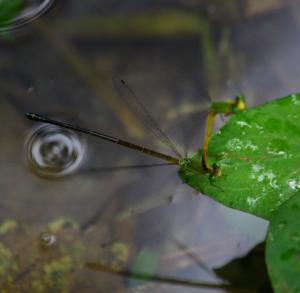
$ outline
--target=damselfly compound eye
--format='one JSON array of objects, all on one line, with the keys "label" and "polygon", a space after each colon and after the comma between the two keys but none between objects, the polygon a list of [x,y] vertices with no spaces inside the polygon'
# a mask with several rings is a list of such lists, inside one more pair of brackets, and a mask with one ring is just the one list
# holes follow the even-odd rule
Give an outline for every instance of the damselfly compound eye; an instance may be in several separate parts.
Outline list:
[{"label": "damselfly compound eye", "polygon": [[53,178],[67,175],[76,171],[83,161],[86,152],[85,141],[73,131],[52,125],[44,124],[34,129],[27,140],[25,147],[30,169],[35,173],[41,176]]},{"label": "damselfly compound eye", "polygon": [[5,32],[14,30],[20,28],[25,25],[29,23],[39,17],[47,11],[51,6],[54,0],[0,0],[0,32]]}]

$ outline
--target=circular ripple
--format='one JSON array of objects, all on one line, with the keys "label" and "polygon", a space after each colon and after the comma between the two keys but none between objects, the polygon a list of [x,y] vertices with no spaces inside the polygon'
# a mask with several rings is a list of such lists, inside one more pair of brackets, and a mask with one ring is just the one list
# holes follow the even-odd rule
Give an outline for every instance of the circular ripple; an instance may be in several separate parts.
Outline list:
[{"label": "circular ripple", "polygon": [[2,32],[14,30],[19,28],[25,25],[34,20],[40,16],[48,10],[52,4],[53,4],[54,0],[24,0],[24,7],[20,8],[19,12],[17,7],[15,13],[16,15],[10,19],[0,23],[0,32]]},{"label": "circular ripple", "polygon": [[27,140],[26,145],[27,160],[28,160],[30,168],[34,173],[44,177],[61,177],[74,172],[82,163],[86,151],[85,144],[83,141],[75,132],[52,125],[41,125],[32,132]]},{"label": "circular ripple", "polygon": [[40,241],[42,245],[46,246],[50,246],[54,244],[57,240],[57,238],[55,234],[46,232],[42,232],[40,235]]}]

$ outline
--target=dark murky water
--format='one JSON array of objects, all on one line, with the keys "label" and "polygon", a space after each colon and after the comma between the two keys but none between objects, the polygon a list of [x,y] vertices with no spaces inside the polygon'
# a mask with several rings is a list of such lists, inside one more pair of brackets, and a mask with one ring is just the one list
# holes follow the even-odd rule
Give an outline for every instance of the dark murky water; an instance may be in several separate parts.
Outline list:
[{"label": "dark murky water", "polygon": [[[167,151],[143,126],[112,83],[113,77],[120,76],[128,82],[163,129],[174,141],[182,153],[187,147],[190,154],[200,148],[205,118],[204,111],[209,102],[204,92],[209,91],[214,98],[226,98],[244,93],[250,106],[299,90],[299,6],[293,1],[241,1],[228,5],[214,1],[128,1],[67,1],[44,1],[27,1],[25,9],[10,22],[1,36],[0,47],[0,113],[1,133],[0,156],[1,166],[0,189],[0,230],[1,286],[11,292],[107,292],[187,292],[228,291],[226,288],[193,287],[187,284],[176,285],[165,278],[194,280],[216,284],[230,283],[237,289],[245,288],[266,292],[260,283],[253,289],[255,277],[265,280],[256,267],[246,272],[249,278],[244,279],[229,265],[222,271],[222,267],[234,259],[245,255],[258,243],[263,241],[267,225],[265,221],[224,207],[201,195],[195,194],[178,179],[176,166],[137,168],[124,168],[128,166],[150,165],[159,161],[105,142],[51,126],[35,123],[25,118],[25,112],[36,112],[94,129],[163,151]],[[102,268],[99,263],[115,270],[131,270],[164,276],[166,282],[138,282]],[[251,255],[260,263],[264,256],[253,251]]]}]

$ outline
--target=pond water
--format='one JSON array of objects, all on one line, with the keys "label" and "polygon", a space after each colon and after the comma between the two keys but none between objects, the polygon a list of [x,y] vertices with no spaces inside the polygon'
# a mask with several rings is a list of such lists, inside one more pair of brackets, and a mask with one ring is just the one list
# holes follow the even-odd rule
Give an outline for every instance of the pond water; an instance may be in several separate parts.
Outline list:
[{"label": "pond water", "polygon": [[[229,1],[230,5],[212,1],[175,0],[161,1],[134,1],[126,2],[99,0],[67,1],[24,1],[22,9],[0,29],[0,111],[1,133],[0,156],[1,165],[0,190],[0,269],[1,287],[13,292],[227,292],[235,291],[266,292],[270,290],[263,262],[264,255],[260,247],[253,248],[264,239],[268,223],[256,217],[227,208],[194,191],[179,180],[176,165],[155,166],[162,161],[92,137],[26,119],[25,113],[34,112],[89,128],[173,155],[143,124],[128,102],[128,89],[116,85],[115,79],[123,78],[134,91],[145,107],[181,152],[191,154],[201,147],[204,131],[206,110],[210,102],[207,92],[215,99],[230,98],[244,93],[248,105],[252,106],[299,90],[299,7],[295,1]],[[153,280],[142,280],[147,274],[154,275]],[[222,126],[223,120],[218,118],[216,128]]]}]

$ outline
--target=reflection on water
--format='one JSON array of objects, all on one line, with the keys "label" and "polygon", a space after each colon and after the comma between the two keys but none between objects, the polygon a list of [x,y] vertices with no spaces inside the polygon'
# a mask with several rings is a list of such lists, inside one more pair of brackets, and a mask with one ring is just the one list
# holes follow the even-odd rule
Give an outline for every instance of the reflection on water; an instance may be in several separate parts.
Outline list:
[{"label": "reflection on water", "polygon": [[35,173],[42,176],[51,178],[65,176],[77,170],[82,163],[86,153],[86,149],[84,141],[73,131],[50,125],[41,125],[30,133],[25,144],[28,163],[31,170]]},{"label": "reflection on water", "polygon": [[[0,32],[8,31],[17,29],[25,25],[39,17],[49,9],[54,1],[55,0],[9,0],[11,7],[9,13],[9,18],[4,15],[4,21],[2,22],[0,17]],[[0,8],[5,9],[4,4],[9,1],[2,1],[3,3],[0,3]]]},{"label": "reflection on water", "polygon": [[[130,271],[139,260],[142,251],[152,251],[156,256],[155,274],[170,280],[175,278],[215,283],[230,282],[241,290],[248,286],[247,281],[234,283],[227,275],[214,270],[235,258],[244,256],[255,244],[263,240],[267,222],[243,213],[229,209],[201,195],[192,195],[192,190],[181,182],[173,165],[160,168],[129,169],[118,172],[98,172],[104,167],[108,167],[160,163],[137,153],[88,137],[89,160],[84,160],[87,151],[81,136],[46,124],[33,129],[37,124],[27,121],[24,115],[27,111],[50,113],[60,119],[71,116],[83,122],[82,126],[93,128],[164,152],[163,147],[151,138],[148,131],[140,131],[143,135],[132,137],[139,124],[135,117],[117,97],[109,83],[114,72],[122,75],[130,84],[159,124],[182,150],[186,144],[193,153],[200,147],[204,120],[199,113],[206,102],[200,99],[203,88],[208,85],[213,98],[229,98],[241,93],[245,95],[249,106],[299,89],[299,8],[290,6],[290,1],[279,1],[283,4],[272,10],[272,1],[232,1],[226,7],[224,0],[212,8],[203,1],[173,0],[167,1],[141,1],[73,0],[56,2],[48,17],[41,18],[30,34],[0,46],[0,124],[6,126],[1,129],[0,158],[1,163],[0,190],[0,264],[0,276],[6,283],[11,292],[36,292],[35,284],[45,291],[65,292],[140,292],[148,287],[131,288],[122,276],[99,271],[100,264],[105,264],[114,273]],[[27,1],[29,6],[9,24],[11,28],[16,28],[44,12],[53,1]],[[149,283],[148,292],[205,292],[208,290],[179,285]],[[28,129],[26,148],[27,167],[23,164],[21,152]],[[253,279],[262,277],[252,268]],[[95,263],[97,270],[87,267],[86,263]],[[245,13],[238,10],[246,2]],[[79,167],[84,162],[88,173]],[[148,261],[146,257],[141,260],[146,267]],[[222,288],[215,287],[215,291],[223,292]],[[263,252],[256,257],[263,259]],[[58,177],[62,180],[46,180]],[[258,8],[265,2],[271,3]]]},{"label": "reflection on water", "polygon": [[56,242],[57,238],[55,234],[53,234],[46,232],[42,232],[40,236],[40,240],[42,245],[48,246],[52,245]]}]

